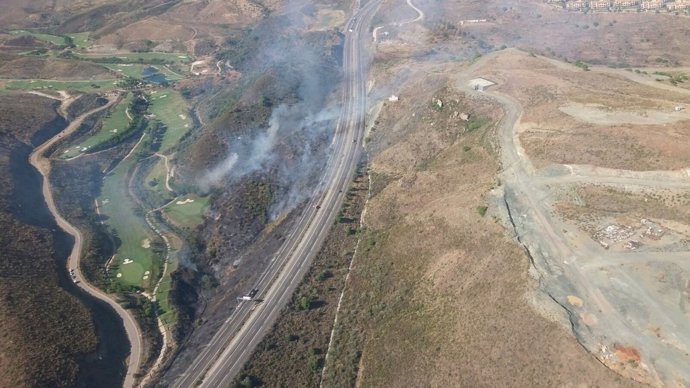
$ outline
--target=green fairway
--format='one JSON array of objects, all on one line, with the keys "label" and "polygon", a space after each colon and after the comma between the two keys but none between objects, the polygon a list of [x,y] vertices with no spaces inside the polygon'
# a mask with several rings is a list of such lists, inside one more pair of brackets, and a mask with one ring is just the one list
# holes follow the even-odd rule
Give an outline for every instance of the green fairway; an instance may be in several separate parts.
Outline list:
[{"label": "green fairway", "polygon": [[173,193],[166,188],[166,182],[167,172],[164,159],[156,156],[156,163],[146,176],[142,184],[146,189],[154,193],[158,199],[159,197],[162,205],[172,200]]},{"label": "green fairway", "polygon": [[133,93],[128,93],[117,105],[107,118],[103,120],[102,125],[98,132],[81,143],[66,150],[60,157],[66,159],[74,157],[86,151],[92,147],[100,144],[111,139],[118,134],[125,131],[131,121],[127,115],[127,110],[131,104],[133,97]]},{"label": "green fairway", "polygon": [[192,194],[192,195],[181,196],[164,208],[164,212],[168,219],[172,221],[177,226],[185,228],[192,229],[203,222],[203,216],[208,206],[208,197],[200,197]]},{"label": "green fairway", "polygon": [[162,73],[166,76],[168,80],[175,81],[183,79],[187,78],[183,75],[179,74],[173,70],[166,65],[159,66],[161,65],[157,66],[156,66],[159,70]]},{"label": "green fairway", "polygon": [[152,64],[177,63],[188,63],[192,61],[192,58],[188,55],[184,53],[171,53],[149,52],[145,52],[141,53],[128,53],[106,54],[93,54],[77,53],[77,56],[86,59],[91,59],[98,60],[104,63],[113,63]]},{"label": "green fairway", "polygon": [[138,64],[134,64],[128,63],[130,64],[103,64],[103,66],[119,74],[129,77],[134,78],[141,79],[142,77],[143,68],[149,65]]},{"label": "green fairway", "polygon": [[120,64],[103,64],[103,66],[119,74],[133,78],[142,79],[145,68],[152,67],[156,69],[167,78],[168,81],[176,81],[184,78],[184,77],[174,72],[165,66],[163,65],[154,65],[131,63],[122,63]]},{"label": "green fairway", "polygon": [[166,125],[167,129],[159,151],[160,153],[164,153],[179,143],[180,139],[192,128],[192,122],[188,114],[188,110],[186,102],[179,92],[172,89],[165,89],[152,92],[149,98],[150,104],[149,111],[156,117],[154,118]]},{"label": "green fairway", "polygon": [[67,43],[64,36],[53,35],[49,34],[39,33],[34,32],[25,30],[15,30],[10,32],[10,34],[18,36],[31,36],[37,39],[59,46],[63,46]]},{"label": "green fairway", "polygon": [[116,252],[113,262],[118,268],[112,279],[126,286],[137,286],[146,289],[153,285],[158,278],[161,264],[157,262],[151,247],[159,237],[150,229],[143,216],[128,193],[128,174],[137,159],[132,155],[124,160],[111,172],[105,178],[101,196],[98,200],[99,210],[106,218],[106,223],[112,230],[121,243]]},{"label": "green fairway", "polygon": [[170,272],[177,268],[177,261],[173,265],[169,264],[168,269],[169,269],[168,273],[164,274],[165,278],[161,282],[156,296],[158,303],[160,318],[165,325],[172,325],[176,323],[177,319],[177,313],[171,305],[169,300],[171,287],[172,287],[172,280],[170,276]]},{"label": "green fairway", "polygon": [[75,46],[79,49],[84,49],[88,47],[89,45],[89,38],[90,32],[81,32],[77,33],[69,33],[65,36],[69,36],[72,40]]},{"label": "green fairway", "polygon": [[45,80],[12,80],[6,81],[6,89],[25,90],[64,90],[68,91],[72,90],[89,92],[110,90],[118,87],[118,80],[114,79],[108,80],[91,80],[67,81]]},{"label": "green fairway", "polygon": [[178,268],[179,262],[179,244],[176,239],[171,242],[172,248],[169,255],[170,261],[164,274],[156,294],[156,299],[158,303],[160,318],[166,325],[171,325],[177,322],[177,313],[170,302],[170,293],[172,286],[172,280],[170,274]]}]

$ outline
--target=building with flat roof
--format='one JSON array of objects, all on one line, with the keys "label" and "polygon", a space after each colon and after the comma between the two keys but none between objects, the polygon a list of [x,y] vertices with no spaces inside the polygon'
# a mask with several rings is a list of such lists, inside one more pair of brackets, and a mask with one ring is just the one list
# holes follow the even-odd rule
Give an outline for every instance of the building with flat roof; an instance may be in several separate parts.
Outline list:
[{"label": "building with flat roof", "polygon": [[610,8],[611,4],[611,1],[605,0],[595,0],[589,2],[589,8],[592,9],[597,10],[606,9]]},{"label": "building with flat roof", "polygon": [[570,1],[566,2],[565,7],[568,10],[581,10],[585,8],[586,8],[586,3],[583,1],[578,1],[580,0],[576,1]]}]

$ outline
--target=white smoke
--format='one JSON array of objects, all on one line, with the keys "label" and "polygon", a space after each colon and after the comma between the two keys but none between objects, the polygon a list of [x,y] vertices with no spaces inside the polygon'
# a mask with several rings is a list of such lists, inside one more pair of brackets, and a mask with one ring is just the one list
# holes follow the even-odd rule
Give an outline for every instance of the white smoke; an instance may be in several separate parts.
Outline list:
[{"label": "white smoke", "polygon": [[200,182],[200,186],[205,189],[216,184],[221,181],[221,179],[228,175],[232,170],[238,160],[238,155],[235,153],[231,153],[226,159],[222,161],[208,172],[205,176],[201,178]]},{"label": "white smoke", "polygon": [[277,160],[275,150],[278,140],[296,136],[305,139],[299,165],[306,166],[314,162],[310,150],[310,144],[319,135],[328,131],[329,127],[324,127],[336,119],[340,110],[336,107],[324,109],[312,114],[307,113],[304,104],[298,104],[290,106],[282,104],[273,110],[268,127],[253,138],[249,143],[243,142],[239,139],[230,148],[228,156],[207,172],[199,181],[200,187],[206,190],[212,187],[225,185],[230,180],[271,167],[276,167],[281,179],[290,186],[289,196],[281,202],[280,208],[287,209],[306,196],[298,194],[306,188],[306,182],[302,182],[303,172],[291,170]]}]

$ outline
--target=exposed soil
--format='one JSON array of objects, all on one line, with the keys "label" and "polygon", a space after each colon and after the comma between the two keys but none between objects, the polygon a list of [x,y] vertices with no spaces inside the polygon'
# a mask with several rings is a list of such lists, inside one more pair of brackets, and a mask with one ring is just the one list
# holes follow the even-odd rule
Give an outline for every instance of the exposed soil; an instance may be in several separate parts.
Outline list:
[{"label": "exposed soil", "polygon": [[[572,330],[579,342],[608,367],[628,378],[654,386],[688,383],[690,376],[685,348],[690,331],[684,301],[679,305],[676,299],[685,292],[688,277],[687,258],[687,220],[680,220],[673,214],[672,207],[687,207],[687,188],[690,180],[685,169],[673,171],[643,171],[635,164],[616,169],[597,166],[603,159],[592,158],[584,164],[555,165],[536,170],[522,147],[520,131],[540,117],[550,120],[558,107],[524,101],[524,88],[512,88],[502,93],[492,92],[486,93],[504,106],[507,118],[501,124],[500,137],[504,170],[501,174],[502,186],[493,192],[505,208],[504,222],[515,231],[520,242],[530,253],[533,275],[541,281],[539,289],[568,311],[568,319],[562,322]],[[643,77],[621,70],[594,67],[590,72],[581,69],[583,86],[591,77],[602,76],[625,80],[628,90],[658,88],[640,97],[629,94],[635,108],[646,106],[640,99],[666,92],[670,98],[688,98],[684,88],[670,91],[668,85],[651,83]],[[573,69],[569,65],[513,51],[478,60],[470,76],[460,78],[459,85],[466,83],[466,78],[490,72],[501,62],[511,57],[534,58],[564,70]],[[569,195],[569,217],[577,217],[579,229],[554,212],[554,194]],[[614,349],[621,344],[639,350],[640,362],[621,362],[621,354]],[[566,189],[573,183],[598,185],[570,193]],[[580,99],[597,98],[598,90],[592,87],[590,92],[578,94]],[[588,216],[578,218],[578,207],[590,212]],[[618,93],[604,82],[601,89],[611,93]],[[501,81],[510,84],[522,77],[518,76]],[[584,303],[570,303],[575,295]],[[661,107],[664,99],[655,98]],[[675,282],[666,284],[671,276]],[[630,361],[625,352],[622,356]]]},{"label": "exposed soil", "polygon": [[597,68],[587,72],[575,66],[523,55],[513,55],[509,53],[486,63],[482,75],[498,83],[497,90],[514,96],[524,109],[518,130],[522,145],[537,169],[553,163],[570,164],[589,164],[605,167],[632,170],[672,170],[690,166],[690,129],[685,111],[676,112],[674,107],[690,102],[690,95],[683,90],[668,91],[641,84],[625,77],[627,72],[611,73]]},{"label": "exposed soil", "polygon": [[[580,346],[559,324],[544,318],[531,307],[533,282],[527,273],[528,258],[494,219],[478,209],[487,204],[486,193],[494,186],[498,163],[494,124],[500,117],[500,109],[489,100],[465,95],[426,81],[425,69],[419,69],[399,93],[401,101],[385,103],[375,125],[368,148],[376,150],[371,166],[374,187],[381,187],[367,205],[366,228],[343,303],[341,324],[337,327],[324,382],[325,386],[344,386],[357,384],[363,386],[552,386],[578,384],[611,386],[629,384],[603,366]],[[468,124],[455,115],[456,111],[490,118],[480,128],[468,131]],[[443,110],[435,109],[437,99],[443,100]],[[460,68],[447,67],[448,74],[456,73]]]}]

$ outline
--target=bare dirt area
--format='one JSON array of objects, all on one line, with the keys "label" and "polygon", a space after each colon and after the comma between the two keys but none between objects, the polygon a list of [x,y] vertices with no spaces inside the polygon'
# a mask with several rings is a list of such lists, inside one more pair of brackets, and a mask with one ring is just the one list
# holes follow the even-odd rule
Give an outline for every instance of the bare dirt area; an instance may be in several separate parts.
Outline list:
[{"label": "bare dirt area", "polygon": [[690,250],[690,227],[687,223],[687,215],[690,210],[690,191],[686,190],[653,188],[648,189],[636,187],[626,188],[611,186],[582,185],[573,187],[563,187],[564,191],[556,202],[555,207],[562,217],[573,222],[582,230],[588,233],[592,239],[608,250],[623,252],[629,251],[646,252],[670,251],[679,252]]},{"label": "bare dirt area", "polygon": [[488,61],[483,69],[485,77],[498,83],[495,90],[512,95],[524,109],[518,130],[523,147],[538,169],[552,163],[569,164],[589,164],[605,167],[632,170],[675,170],[690,166],[690,115],[684,110],[675,109],[690,103],[690,95],[684,90],[671,91],[636,82],[626,77],[627,72],[595,67],[588,71],[576,66],[512,51]]},{"label": "bare dirt area", "polygon": [[[372,196],[368,203],[364,219],[365,227],[341,309],[322,384],[326,386],[534,386],[627,386],[634,385],[606,368],[577,343],[563,326],[538,314],[529,301],[539,297],[531,292],[537,283],[528,275],[529,258],[487,209],[489,191],[497,184],[496,173],[500,169],[496,127],[503,114],[498,103],[482,95],[469,95],[454,89],[452,79],[443,78],[463,70],[460,65],[421,67],[407,77],[397,101],[386,101],[374,122],[367,146],[371,153]],[[546,315],[559,315],[546,307]]]},{"label": "bare dirt area", "polygon": [[[657,145],[658,136],[646,137],[645,128],[667,129],[670,137],[683,129],[671,123],[651,125],[630,124],[641,109],[661,109],[688,96],[661,84],[655,89],[643,77],[631,76],[624,70],[594,68],[589,71],[524,53],[508,50],[478,60],[458,81],[459,87],[469,90],[468,79],[480,76],[496,82],[488,91],[478,93],[502,103],[506,116],[499,129],[503,170],[499,176],[502,184],[492,191],[505,222],[514,229],[519,240],[531,255],[531,275],[539,281],[539,289],[569,313],[566,320],[579,342],[607,366],[624,376],[653,386],[686,385],[690,382],[688,351],[690,332],[686,310],[688,275],[688,221],[687,216],[690,179],[685,160],[669,140],[667,150]],[[565,100],[582,104],[589,98],[596,104],[606,104],[608,112],[619,111],[606,119],[624,121],[641,141],[630,152],[643,143],[647,150],[626,158],[623,154],[621,139],[601,137],[597,132],[612,127],[601,123],[582,127],[586,114],[561,109]],[[536,132],[538,127],[546,140],[539,145],[544,152],[555,152],[563,158],[546,159],[534,150],[534,138],[524,136],[529,130]],[[574,125],[580,135],[579,144],[562,145],[550,138],[552,133],[572,131]],[[580,81],[550,86],[549,72],[567,70],[557,78],[564,81],[574,76]],[[561,164],[576,152],[583,152],[581,164]],[[512,77],[497,69],[509,63],[516,69]],[[529,91],[532,83],[549,85],[539,93]],[[612,97],[619,93],[625,95],[626,104]],[[626,163],[615,162],[606,150],[622,159]],[[528,77],[530,65],[540,75]]]}]

